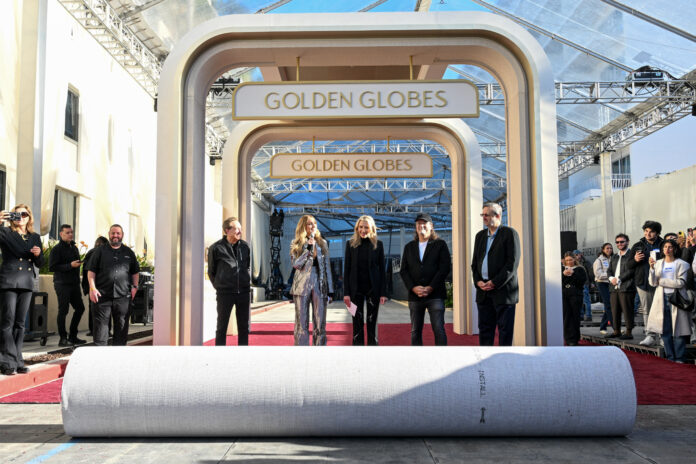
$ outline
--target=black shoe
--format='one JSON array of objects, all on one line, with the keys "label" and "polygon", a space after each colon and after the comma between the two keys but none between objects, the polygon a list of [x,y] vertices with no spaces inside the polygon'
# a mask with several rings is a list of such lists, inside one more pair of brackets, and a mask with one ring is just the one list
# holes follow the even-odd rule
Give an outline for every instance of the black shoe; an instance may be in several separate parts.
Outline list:
[{"label": "black shoe", "polygon": [[15,369],[11,368],[0,367],[0,373],[7,376],[11,376],[16,374]]},{"label": "black shoe", "polygon": [[60,338],[58,345],[58,346],[63,347],[67,347],[72,346],[72,343],[69,342],[68,339],[64,338]]},{"label": "black shoe", "polygon": [[617,338],[620,338],[621,336],[621,334],[619,333],[611,333],[604,336],[605,339]]},{"label": "black shoe", "polygon": [[24,366],[16,368],[16,372],[19,374],[25,374],[29,373],[29,368]]},{"label": "black shoe", "polygon": [[634,337],[630,334],[624,334],[619,337],[619,339],[624,340],[633,340]]},{"label": "black shoe", "polygon": [[70,343],[74,345],[79,345],[87,343],[86,340],[81,339],[77,337],[71,337],[69,340]]}]

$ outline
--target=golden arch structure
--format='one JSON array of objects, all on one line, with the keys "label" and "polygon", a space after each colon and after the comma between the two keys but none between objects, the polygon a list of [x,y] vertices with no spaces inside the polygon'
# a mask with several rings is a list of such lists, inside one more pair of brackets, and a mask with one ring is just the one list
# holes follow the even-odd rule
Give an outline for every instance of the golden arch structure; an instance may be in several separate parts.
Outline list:
[{"label": "golden arch structure", "polygon": [[[208,88],[221,73],[236,67],[258,66],[279,80],[289,77],[285,69],[293,69],[300,56],[303,68],[320,70],[326,80],[341,80],[356,67],[369,70],[367,79],[394,79],[389,73],[401,65],[407,77],[409,59],[413,59],[416,79],[439,79],[448,64],[459,63],[481,66],[497,79],[505,93],[508,197],[508,223],[519,232],[522,248],[519,272],[520,300],[516,315],[514,345],[562,345],[559,218],[554,85],[550,65],[540,45],[525,30],[505,18],[485,13],[452,13],[239,15],[213,19],[190,32],[169,55],[161,73],[158,103],[158,130],[155,316],[154,339],[155,345],[200,345],[203,341],[203,223],[197,216],[204,210],[205,104]],[[422,138],[436,141],[446,148],[452,161],[453,200],[454,328],[457,333],[474,333],[476,329],[470,263],[474,232],[480,228],[481,186],[480,150],[469,128],[459,119],[383,119],[366,124],[365,120],[315,121],[270,121],[241,123],[235,127],[223,153],[223,215],[238,215],[249,232],[250,224],[250,159],[260,146],[274,140],[305,140],[315,136],[326,139],[359,139]]]}]

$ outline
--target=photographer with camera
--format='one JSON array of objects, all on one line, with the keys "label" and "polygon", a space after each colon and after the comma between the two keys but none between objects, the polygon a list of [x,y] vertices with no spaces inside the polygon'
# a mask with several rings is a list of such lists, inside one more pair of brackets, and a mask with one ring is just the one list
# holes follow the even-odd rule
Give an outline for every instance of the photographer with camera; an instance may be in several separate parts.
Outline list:
[{"label": "photographer with camera", "polygon": [[[80,321],[85,309],[80,290],[80,269],[81,263],[79,251],[73,239],[74,233],[73,228],[67,224],[62,224],[59,232],[60,240],[52,249],[49,256],[49,269],[54,275],[53,282],[58,301],[57,326],[60,338],[59,343],[61,347],[83,344],[87,342],[77,336]],[[71,304],[74,310],[70,325],[70,332],[66,332],[66,318]]]},{"label": "photographer with camera", "polygon": [[[24,365],[22,351],[26,316],[31,304],[34,285],[39,275],[34,265],[39,267],[43,264],[44,258],[39,235],[34,232],[32,212],[28,205],[18,204],[9,212],[0,210],[0,218],[4,224],[0,228],[0,248],[3,260],[0,269],[1,304],[0,309],[0,373],[5,375],[24,374],[30,371]],[[5,225],[8,221],[10,226]]]}]

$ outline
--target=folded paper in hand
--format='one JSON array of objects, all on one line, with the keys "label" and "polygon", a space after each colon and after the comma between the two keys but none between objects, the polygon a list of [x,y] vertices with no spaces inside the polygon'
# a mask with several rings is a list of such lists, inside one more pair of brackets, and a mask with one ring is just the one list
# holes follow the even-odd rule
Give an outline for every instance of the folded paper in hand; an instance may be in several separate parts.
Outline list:
[{"label": "folded paper in hand", "polygon": [[353,317],[354,316],[355,316],[357,308],[357,306],[352,302],[348,305],[346,305],[347,309]]}]

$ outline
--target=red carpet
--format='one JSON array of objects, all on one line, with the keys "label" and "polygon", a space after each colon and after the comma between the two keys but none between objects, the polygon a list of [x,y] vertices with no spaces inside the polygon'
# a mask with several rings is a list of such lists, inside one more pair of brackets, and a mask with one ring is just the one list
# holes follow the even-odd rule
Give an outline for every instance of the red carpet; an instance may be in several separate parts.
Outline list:
[{"label": "red carpet", "polygon": [[[672,363],[664,359],[649,355],[624,350],[632,366],[636,384],[638,405],[696,404],[696,366]],[[293,325],[288,323],[270,323],[268,324],[253,324],[250,339],[250,345],[281,346],[291,346],[293,342]],[[0,398],[0,403],[59,403],[62,378],[42,385]],[[384,346],[408,346],[410,342],[410,328],[408,324],[379,324],[379,343]],[[352,325],[347,323],[327,324],[328,345],[347,345],[351,343]],[[459,335],[452,333],[452,324],[447,324],[446,327],[449,346],[478,346],[478,336]],[[423,337],[425,345],[434,345],[431,327],[426,326]],[[237,345],[236,337],[229,336],[227,341],[228,345]],[[611,372],[603,371],[591,373],[595,375],[611,375]],[[214,345],[214,339],[204,345]]]}]

